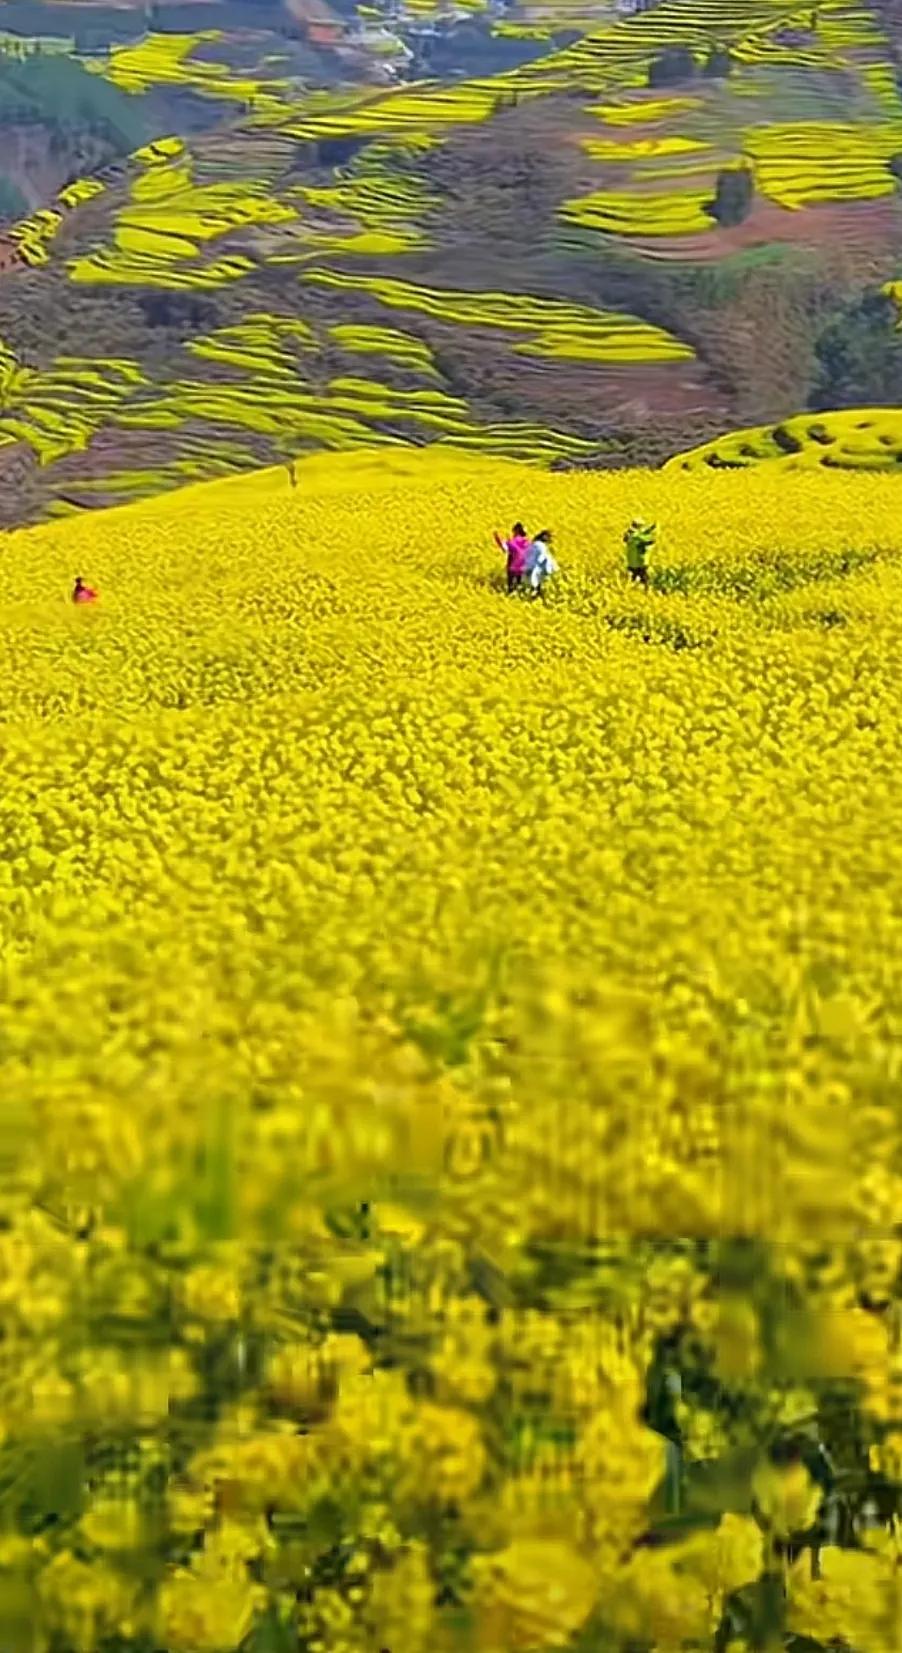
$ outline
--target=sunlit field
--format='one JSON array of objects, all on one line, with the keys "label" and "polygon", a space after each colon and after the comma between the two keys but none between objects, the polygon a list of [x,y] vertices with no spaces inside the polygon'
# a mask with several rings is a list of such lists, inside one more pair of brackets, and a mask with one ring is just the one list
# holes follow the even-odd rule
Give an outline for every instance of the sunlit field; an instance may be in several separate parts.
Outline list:
[{"label": "sunlit field", "polygon": [[[900,513],[895,479],[829,472],[551,474],[435,448],[315,459],[147,503],[6,536],[0,608],[0,716],[3,722],[0,1271],[4,1316],[0,1402],[0,1642],[5,1653],[530,1653],[748,1653],[757,1648],[895,1653],[899,1626],[899,1176],[902,851],[898,842]],[[559,570],[541,601],[507,592],[492,529],[553,528]],[[648,592],[627,583],[621,535],[636,512],[659,523]],[[262,319],[219,347],[270,354],[286,344]],[[76,574],[100,590],[96,607],[68,601]],[[403,332],[356,345],[406,351]]]},{"label": "sunlit field", "polygon": [[667,472],[756,468],[763,464],[782,473],[803,470],[818,472],[840,469],[874,472],[897,472],[902,456],[902,415],[897,409],[856,407],[842,412],[800,415],[773,426],[733,432],[674,458],[666,465]]},{"label": "sunlit field", "polygon": [[[101,426],[144,432],[181,430],[192,420],[201,420],[216,433],[216,457],[227,469],[234,454],[246,467],[249,457],[229,438],[250,433],[332,450],[404,446],[416,439],[542,464],[561,458],[581,458],[596,452],[596,443],[521,418],[490,424],[475,422],[466,401],[438,388],[432,352],[420,342],[395,330],[334,324],[317,330],[297,317],[252,313],[242,322],[184,342],[185,366],[211,362],[230,373],[213,381],[192,376],[154,383],[135,361],[61,356],[46,370],[26,368],[0,337],[0,446],[23,442],[43,466],[87,448]],[[645,330],[630,319],[536,301],[536,322],[523,304],[524,334],[512,348],[526,354],[551,355],[629,353]],[[332,340],[353,360],[369,353],[372,373],[397,365],[426,383],[407,390],[361,372],[324,380],[321,355]],[[81,485],[85,493],[165,487],[166,473],[158,466],[143,477],[125,472]],[[181,481],[202,455],[189,444]],[[661,336],[677,360],[681,347]],[[495,317],[489,304],[485,311],[490,327]]]}]

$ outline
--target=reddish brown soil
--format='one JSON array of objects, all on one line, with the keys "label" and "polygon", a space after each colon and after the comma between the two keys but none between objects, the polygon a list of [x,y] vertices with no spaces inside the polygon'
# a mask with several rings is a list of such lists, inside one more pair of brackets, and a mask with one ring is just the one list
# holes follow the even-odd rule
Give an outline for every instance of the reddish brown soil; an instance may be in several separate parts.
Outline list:
[{"label": "reddish brown soil", "polygon": [[902,216],[896,197],[885,197],[880,200],[820,205],[793,211],[759,199],[748,218],[740,225],[672,239],[630,237],[630,245],[645,256],[668,262],[712,262],[751,248],[776,243],[884,254],[892,248],[902,231]]},{"label": "reddish brown soil", "polygon": [[0,275],[25,268],[25,263],[15,243],[9,237],[0,237]]}]

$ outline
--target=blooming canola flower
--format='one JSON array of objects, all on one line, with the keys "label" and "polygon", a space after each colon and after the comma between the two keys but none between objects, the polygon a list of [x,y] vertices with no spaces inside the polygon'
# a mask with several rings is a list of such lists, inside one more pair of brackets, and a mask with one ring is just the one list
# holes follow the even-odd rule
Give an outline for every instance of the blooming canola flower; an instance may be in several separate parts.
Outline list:
[{"label": "blooming canola flower", "polygon": [[[805,1545],[829,1504],[811,1469],[817,1444],[860,1476],[898,1474],[898,1360],[888,1308],[898,1297],[897,916],[902,870],[893,822],[899,760],[897,496],[892,478],[843,473],[550,473],[438,446],[299,461],[295,488],[281,468],[7,536],[0,617],[2,674],[0,1145],[0,1449],[7,1485],[21,1488],[0,1549],[0,1581],[49,1645],[226,1651],[267,1639],[349,1653],[531,1649],[742,1645],[735,1601],[778,1565],[785,1634],[884,1648],[898,1613],[898,1558],[889,1524],[854,1548],[834,1530],[815,1577]],[[506,591],[491,528],[551,523],[561,572],[541,605]],[[622,567],[622,528],[636,513],[660,525],[644,591]],[[67,601],[75,567],[104,593],[96,612]]]}]

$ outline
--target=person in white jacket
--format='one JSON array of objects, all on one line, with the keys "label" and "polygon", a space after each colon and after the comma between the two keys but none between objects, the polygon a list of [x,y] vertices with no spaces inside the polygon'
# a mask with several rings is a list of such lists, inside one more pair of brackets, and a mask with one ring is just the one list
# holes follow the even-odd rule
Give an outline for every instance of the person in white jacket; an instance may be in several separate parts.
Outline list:
[{"label": "person in white jacket", "polygon": [[551,551],[553,535],[551,530],[546,529],[536,536],[529,548],[526,571],[532,593],[536,596],[542,596],[545,583],[548,577],[558,572],[558,565]]}]

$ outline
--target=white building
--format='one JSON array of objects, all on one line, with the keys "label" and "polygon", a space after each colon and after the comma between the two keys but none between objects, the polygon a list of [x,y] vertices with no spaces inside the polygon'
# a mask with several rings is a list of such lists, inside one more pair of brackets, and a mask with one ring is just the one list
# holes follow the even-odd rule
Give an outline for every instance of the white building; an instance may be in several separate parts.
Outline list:
[{"label": "white building", "polygon": [[347,38],[355,46],[360,47],[388,60],[409,60],[413,54],[399,37],[378,23],[364,22],[355,26]]},{"label": "white building", "polygon": [[76,40],[59,37],[28,37],[6,32],[0,30],[0,53],[10,57],[22,59],[35,55],[70,55],[76,52]]}]

